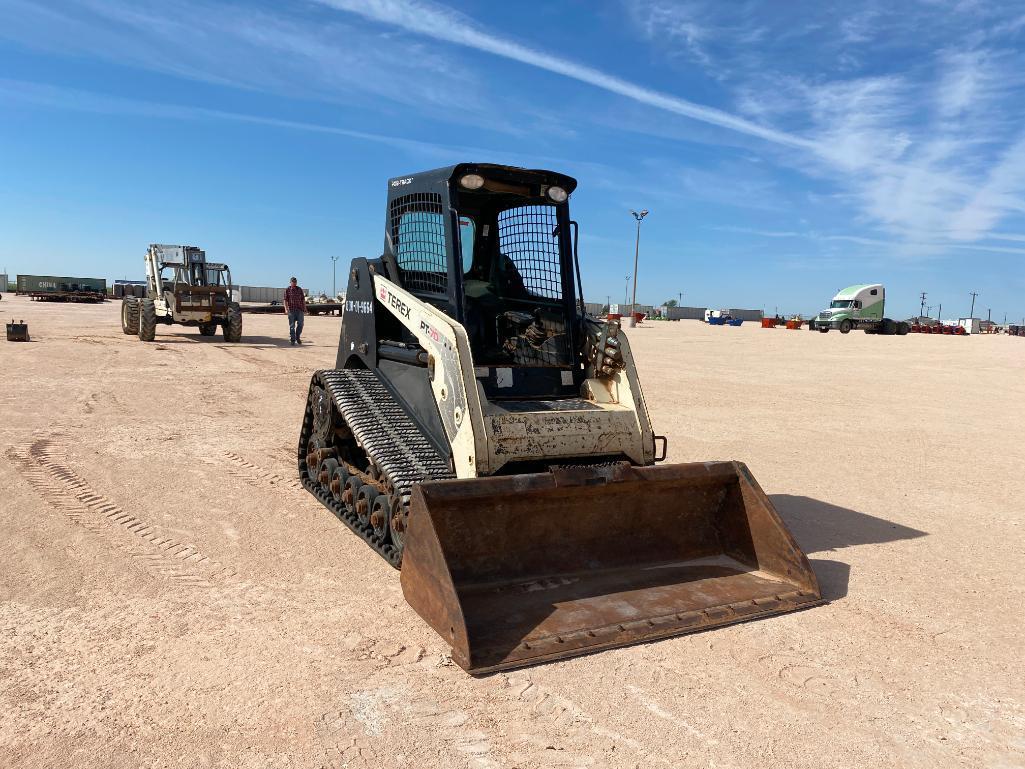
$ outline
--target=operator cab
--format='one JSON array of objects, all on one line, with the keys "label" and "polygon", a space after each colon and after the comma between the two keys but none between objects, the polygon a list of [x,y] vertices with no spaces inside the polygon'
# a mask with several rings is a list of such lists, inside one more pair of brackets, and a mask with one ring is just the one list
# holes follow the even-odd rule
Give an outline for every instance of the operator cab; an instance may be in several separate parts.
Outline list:
[{"label": "operator cab", "polygon": [[[478,377],[490,398],[577,396],[582,375],[577,285],[568,197],[577,184],[572,178],[551,172],[480,164],[467,164],[390,181],[390,230],[385,253],[391,247],[403,287],[460,322],[467,332]],[[421,193],[419,182],[429,189],[441,189],[441,193]],[[531,376],[519,376],[518,369],[535,369]]]}]

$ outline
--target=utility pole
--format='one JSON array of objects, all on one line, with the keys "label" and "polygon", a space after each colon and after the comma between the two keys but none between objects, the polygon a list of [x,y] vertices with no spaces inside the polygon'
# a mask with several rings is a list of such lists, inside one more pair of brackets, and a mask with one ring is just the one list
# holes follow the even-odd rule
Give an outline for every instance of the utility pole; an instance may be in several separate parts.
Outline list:
[{"label": "utility pole", "polygon": [[629,327],[633,328],[636,324],[635,314],[636,302],[636,294],[639,254],[639,240],[641,224],[642,219],[650,212],[646,209],[639,212],[631,210],[630,212],[635,218],[637,223],[635,247],[635,256],[633,290],[633,300],[631,305]]},{"label": "utility pole", "polygon": [[336,265],[339,258],[338,256],[331,256],[332,264],[332,284],[333,288],[332,299],[337,298],[336,281]]},{"label": "utility pole", "polygon": [[938,314],[937,318],[941,323],[942,321],[942,305],[940,302],[938,309]]},{"label": "utility pole", "polygon": [[925,303],[927,294],[923,291],[921,294],[921,302],[920,315],[924,315]]},{"label": "utility pole", "polygon": [[979,293],[974,291],[969,293],[972,297],[972,301],[970,313],[969,317],[972,318],[974,317],[974,309],[975,299]]},{"label": "utility pole", "polygon": [[678,306],[682,307],[682,300],[683,292],[678,292]]},{"label": "utility pole", "polygon": [[932,306],[927,306],[926,311],[926,315],[927,317],[931,317],[931,312]]}]

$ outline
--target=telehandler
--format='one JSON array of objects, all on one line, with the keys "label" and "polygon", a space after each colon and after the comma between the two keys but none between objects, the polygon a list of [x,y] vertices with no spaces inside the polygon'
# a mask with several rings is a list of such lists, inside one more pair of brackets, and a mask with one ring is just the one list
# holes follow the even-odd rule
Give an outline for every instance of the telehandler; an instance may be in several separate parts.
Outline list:
[{"label": "telehandler", "polygon": [[205,251],[193,246],[150,244],[145,257],[147,287],[146,298],[123,297],[121,313],[122,329],[125,334],[137,334],[141,341],[154,341],[157,324],[197,326],[202,336],[213,336],[220,326],[225,342],[241,342],[242,315],[232,287],[230,270],[226,264],[207,262]]}]

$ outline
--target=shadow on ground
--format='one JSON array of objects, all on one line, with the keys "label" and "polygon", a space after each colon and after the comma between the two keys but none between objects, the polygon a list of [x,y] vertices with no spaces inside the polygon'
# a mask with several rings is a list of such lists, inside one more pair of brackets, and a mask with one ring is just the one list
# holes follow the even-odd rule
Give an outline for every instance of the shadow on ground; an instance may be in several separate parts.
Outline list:
[{"label": "shadow on ground", "polygon": [[[197,343],[227,346],[233,348],[249,348],[253,349],[290,347],[287,331],[283,337],[277,337],[243,334],[242,341],[237,343],[226,343],[221,333],[209,337],[205,337],[197,333],[193,335],[187,334],[179,334],[157,335],[154,341],[163,344],[193,344]],[[312,343],[304,340],[303,345],[308,345]]]},{"label": "shadow on ground", "polygon": [[[928,536],[925,532],[870,515],[807,497],[784,494],[769,495],[775,507],[804,552],[809,555],[857,545],[885,543]],[[833,600],[846,596],[851,566],[843,562],[823,559],[810,559],[820,583],[824,599]]]},{"label": "shadow on ground", "polygon": [[784,494],[770,495],[771,500],[802,548],[807,553],[823,552],[856,545],[884,543],[921,537],[927,533],[876,517],[807,497]]}]

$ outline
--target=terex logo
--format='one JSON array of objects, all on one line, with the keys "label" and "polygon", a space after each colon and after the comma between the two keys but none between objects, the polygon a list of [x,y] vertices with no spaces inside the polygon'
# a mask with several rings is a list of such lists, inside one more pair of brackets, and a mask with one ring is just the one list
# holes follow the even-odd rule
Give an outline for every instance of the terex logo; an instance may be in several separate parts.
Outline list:
[{"label": "terex logo", "polygon": [[420,322],[420,330],[424,332],[429,336],[436,342],[440,342],[440,336],[437,330],[433,328],[428,324],[422,320]]},{"label": "terex logo", "polygon": [[411,307],[383,287],[378,290],[378,296],[381,301],[391,307],[401,316],[408,319],[410,317]]}]

